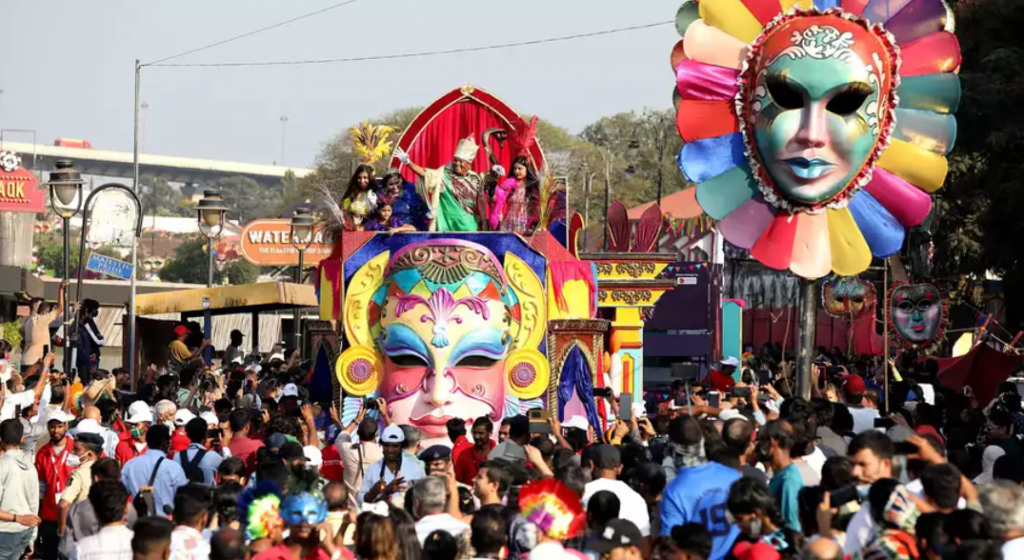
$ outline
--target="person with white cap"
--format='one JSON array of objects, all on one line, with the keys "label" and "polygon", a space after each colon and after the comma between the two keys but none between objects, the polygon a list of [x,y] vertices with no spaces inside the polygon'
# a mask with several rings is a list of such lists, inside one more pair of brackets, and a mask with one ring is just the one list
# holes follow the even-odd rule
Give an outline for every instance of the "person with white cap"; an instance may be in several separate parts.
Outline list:
[{"label": "person with white cap", "polygon": [[190,445],[191,441],[185,430],[187,424],[196,417],[190,410],[183,408],[174,413],[173,427],[171,445],[172,454],[177,454],[187,449]]},{"label": "person with white cap", "polygon": [[36,454],[35,464],[39,479],[41,500],[40,515],[41,519],[40,532],[43,539],[42,554],[43,558],[56,560],[58,552],[58,504],[65,489],[70,475],[78,465],[78,456],[73,453],[74,444],[71,438],[67,436],[68,415],[61,409],[50,413],[46,421],[50,439]]},{"label": "person with white cap", "polygon": [[711,390],[723,393],[730,391],[735,385],[736,381],[733,376],[739,365],[739,359],[729,356],[724,358],[720,361],[718,370],[711,370],[708,374],[708,383]]},{"label": "person with white cap", "polygon": [[361,489],[358,495],[358,502],[372,502],[380,500],[400,501],[410,484],[425,477],[423,469],[417,463],[410,461],[403,461],[402,450],[405,439],[404,433],[400,426],[393,424],[384,429],[380,440],[383,454],[383,458],[371,465],[365,472]]},{"label": "person with white cap", "polygon": [[79,466],[70,475],[65,489],[58,501],[58,520],[57,533],[62,537],[66,528],[68,514],[73,504],[87,500],[92,481],[91,466],[98,460],[103,448],[103,437],[97,432],[99,427],[94,421],[88,420],[94,424],[95,428],[91,425],[86,426],[87,431],[82,431],[81,422],[79,426],[78,437],[74,442],[74,454],[79,458]]},{"label": "person with white cap", "polygon": [[122,467],[130,460],[145,453],[147,449],[145,441],[145,435],[153,421],[153,414],[148,405],[143,401],[135,401],[129,408],[127,417],[125,421],[129,428],[130,438],[121,440],[116,448],[115,457]]}]

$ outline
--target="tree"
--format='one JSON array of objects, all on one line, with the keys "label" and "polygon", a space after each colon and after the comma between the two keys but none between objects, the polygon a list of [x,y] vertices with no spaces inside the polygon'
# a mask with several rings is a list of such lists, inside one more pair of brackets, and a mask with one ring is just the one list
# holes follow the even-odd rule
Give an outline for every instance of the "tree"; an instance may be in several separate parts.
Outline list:
[{"label": "tree", "polygon": [[1024,24],[1024,3],[995,0],[959,0],[955,5],[957,36],[961,46],[963,59],[959,75],[962,83],[962,97],[957,113],[957,143],[950,159],[950,174],[944,187],[937,193],[934,213],[935,277],[954,278],[969,275],[982,280],[988,271],[1002,276],[1010,324],[1017,325],[1024,316],[1024,269],[1019,248],[1014,241],[1024,236],[1024,222],[1019,218],[1024,212],[1024,129],[1024,76],[1020,71],[1024,58],[1019,31]]},{"label": "tree", "polygon": [[[36,246],[36,255],[39,261],[40,268],[56,276],[61,276],[63,272],[63,241],[58,235],[49,238],[41,239]],[[76,277],[80,263],[79,254],[78,232],[73,231],[71,237],[71,244],[69,252],[70,259],[70,274]],[[87,262],[91,254],[95,253],[115,258],[122,259],[121,255],[115,248],[108,246],[102,246],[94,250],[86,245],[82,258]]]},{"label": "tree", "polygon": [[275,188],[268,188],[262,187],[253,179],[239,176],[224,178],[215,182],[212,186],[219,191],[228,208],[226,215],[228,219],[246,223],[255,219],[270,218],[275,218],[279,215],[275,212],[280,207],[282,202],[283,186]]},{"label": "tree", "polygon": [[170,186],[166,180],[147,175],[143,175],[139,181],[139,198],[145,215],[158,216],[177,216],[186,217],[193,216],[193,208],[184,204],[185,201],[178,190]]},{"label": "tree", "polygon": [[[159,275],[162,281],[197,284],[206,284],[208,278],[209,258],[206,249],[206,238],[195,238],[186,241],[177,247],[174,257],[166,262]],[[214,270],[214,285],[221,285],[226,276],[230,285],[239,285],[253,283],[259,278],[259,267],[240,259],[236,259],[225,264],[222,270]]]},{"label": "tree", "polygon": [[227,263],[224,267],[222,275],[227,277],[230,285],[242,285],[255,283],[258,279],[260,271],[259,267],[248,262],[242,259],[236,259]]}]

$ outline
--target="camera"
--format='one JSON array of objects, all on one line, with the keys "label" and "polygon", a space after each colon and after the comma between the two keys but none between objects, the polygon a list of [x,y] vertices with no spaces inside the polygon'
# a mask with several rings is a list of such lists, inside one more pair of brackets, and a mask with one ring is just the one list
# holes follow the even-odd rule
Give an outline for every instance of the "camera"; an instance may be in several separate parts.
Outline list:
[{"label": "camera", "polygon": [[364,401],[364,409],[369,410],[379,410],[379,406],[376,400],[367,397]]}]

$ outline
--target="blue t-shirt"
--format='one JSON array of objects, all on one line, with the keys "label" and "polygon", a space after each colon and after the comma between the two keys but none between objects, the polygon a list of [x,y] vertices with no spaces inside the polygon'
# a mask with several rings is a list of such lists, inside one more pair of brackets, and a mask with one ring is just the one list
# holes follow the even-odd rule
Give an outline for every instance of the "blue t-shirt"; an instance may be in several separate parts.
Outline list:
[{"label": "blue t-shirt", "polygon": [[804,480],[795,462],[783,469],[772,478],[769,487],[770,492],[780,506],[783,519],[786,525],[797,533],[801,532],[801,526],[799,518],[799,505],[798,496],[800,491],[804,486]]},{"label": "blue t-shirt", "polygon": [[729,524],[726,519],[727,502],[730,486],[742,476],[737,470],[712,462],[701,466],[680,468],[676,477],[665,490],[661,504],[661,535],[670,535],[673,527],[691,522],[699,523],[707,529],[713,540],[713,548],[708,560],[721,560],[729,553],[735,540],[740,532],[738,526]]}]

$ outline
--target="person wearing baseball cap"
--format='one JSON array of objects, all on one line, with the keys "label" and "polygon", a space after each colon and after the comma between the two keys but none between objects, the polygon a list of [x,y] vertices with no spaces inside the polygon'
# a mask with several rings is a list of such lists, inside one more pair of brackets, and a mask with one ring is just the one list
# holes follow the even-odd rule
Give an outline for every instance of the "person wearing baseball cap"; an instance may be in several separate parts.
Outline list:
[{"label": "person wearing baseball cap", "polygon": [[842,391],[843,400],[853,418],[853,430],[856,435],[874,428],[874,421],[879,415],[877,410],[863,406],[865,393],[867,389],[864,379],[856,374],[847,374],[842,377]]},{"label": "person wearing baseball cap", "polygon": [[402,452],[405,435],[401,427],[393,424],[385,428],[381,436],[382,459],[370,465],[364,473],[363,482],[358,498],[360,503],[373,502],[390,497],[392,501],[403,499],[405,490],[414,482],[425,477],[424,469],[417,463],[413,461],[403,461]]},{"label": "person wearing baseball cap", "polygon": [[708,380],[711,390],[725,393],[731,390],[735,384],[734,374],[740,363],[737,358],[729,356],[724,358],[720,361],[718,370],[711,370],[708,375]]},{"label": "person wearing baseball cap", "polygon": [[641,542],[643,538],[637,526],[626,519],[614,519],[610,521],[587,542],[587,548],[599,554],[601,558],[606,558],[610,560],[642,560]]},{"label": "person wearing baseball cap", "polygon": [[210,340],[204,340],[201,346],[193,352],[188,347],[185,342],[192,333],[186,325],[179,325],[174,328],[174,335],[175,339],[171,342],[168,348],[169,361],[168,366],[171,371],[180,371],[185,365],[201,356],[202,352],[210,345]]},{"label": "person wearing baseball cap", "polygon": [[69,476],[78,465],[78,457],[74,455],[74,443],[67,433],[69,418],[63,410],[59,409],[50,412],[47,416],[46,425],[50,440],[37,452],[35,463],[39,476],[41,502],[39,515],[42,521],[38,530],[44,541],[42,551],[44,558],[55,558],[57,554],[58,528],[58,502],[60,494],[65,490]]}]

